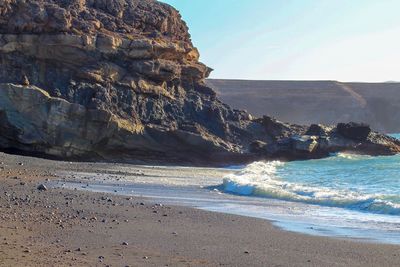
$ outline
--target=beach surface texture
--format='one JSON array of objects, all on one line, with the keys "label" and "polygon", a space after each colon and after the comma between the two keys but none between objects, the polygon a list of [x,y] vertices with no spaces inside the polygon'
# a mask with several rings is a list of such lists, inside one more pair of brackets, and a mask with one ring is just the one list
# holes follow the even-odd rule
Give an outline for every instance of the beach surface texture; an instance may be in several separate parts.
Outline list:
[{"label": "beach surface texture", "polygon": [[[208,266],[399,266],[400,262],[399,246],[369,243],[359,241],[310,236],[288,232],[278,229],[267,220],[210,212],[187,207],[165,205],[153,199],[55,188],[46,185],[63,178],[57,173],[72,173],[78,171],[103,174],[107,168],[124,167],[113,164],[73,163],[52,161],[27,157],[9,155],[0,153],[2,187],[1,188],[0,205],[2,212],[0,219],[0,265],[5,266]],[[145,168],[135,167],[139,171],[147,172]]]}]

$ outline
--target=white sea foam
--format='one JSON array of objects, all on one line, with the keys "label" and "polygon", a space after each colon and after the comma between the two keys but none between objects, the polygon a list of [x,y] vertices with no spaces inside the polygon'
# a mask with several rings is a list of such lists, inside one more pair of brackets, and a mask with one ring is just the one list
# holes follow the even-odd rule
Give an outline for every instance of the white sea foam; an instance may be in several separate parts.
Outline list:
[{"label": "white sea foam", "polygon": [[400,205],[389,200],[399,196],[384,195],[380,194],[364,194],[360,192],[349,190],[342,190],[328,187],[308,185],[300,183],[289,182],[284,180],[277,176],[277,168],[283,167],[285,163],[277,161],[271,162],[255,162],[247,166],[242,170],[236,173],[228,175],[224,178],[222,187],[224,192],[248,196],[254,196],[271,198],[283,200],[328,206],[354,209],[376,213],[398,215],[400,214]]},{"label": "white sea foam", "polygon": [[338,158],[340,158],[352,160],[357,160],[371,158],[371,156],[367,155],[361,155],[352,153],[340,152],[335,155]]}]

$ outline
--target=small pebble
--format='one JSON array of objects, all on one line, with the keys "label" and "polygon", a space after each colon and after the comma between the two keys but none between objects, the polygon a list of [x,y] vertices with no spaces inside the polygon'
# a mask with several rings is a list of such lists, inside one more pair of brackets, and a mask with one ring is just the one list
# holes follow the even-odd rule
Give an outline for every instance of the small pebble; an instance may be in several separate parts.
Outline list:
[{"label": "small pebble", "polygon": [[43,184],[41,184],[36,188],[40,191],[46,191],[49,189]]}]

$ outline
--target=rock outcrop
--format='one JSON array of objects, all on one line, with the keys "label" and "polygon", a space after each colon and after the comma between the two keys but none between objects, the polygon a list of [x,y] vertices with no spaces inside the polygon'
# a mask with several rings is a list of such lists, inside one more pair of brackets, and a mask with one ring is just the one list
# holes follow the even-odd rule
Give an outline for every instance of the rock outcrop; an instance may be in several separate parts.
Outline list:
[{"label": "rock outcrop", "polygon": [[324,157],[331,152],[347,150],[372,154],[392,154],[400,151],[400,143],[392,138],[372,132],[366,136],[360,125],[324,129],[324,134],[304,126],[285,124],[268,117],[254,118],[245,111],[234,110],[217,99],[214,91],[203,82],[212,70],[199,61],[199,53],[191,42],[187,27],[176,10],[166,4],[151,0],[75,0],[71,1],[55,0],[0,0],[0,148],[63,158],[94,160],[112,160],[133,162],[182,163],[214,165],[235,163],[277,157],[291,159]]}]

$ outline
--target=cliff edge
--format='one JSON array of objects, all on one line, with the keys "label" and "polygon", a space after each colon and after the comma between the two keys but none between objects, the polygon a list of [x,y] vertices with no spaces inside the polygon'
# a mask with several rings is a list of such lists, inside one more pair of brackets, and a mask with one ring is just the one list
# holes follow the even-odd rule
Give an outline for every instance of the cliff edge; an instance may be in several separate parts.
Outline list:
[{"label": "cliff edge", "polygon": [[0,0],[0,148],[62,158],[93,160],[112,160],[142,163],[181,163],[209,165],[240,163],[258,159],[277,158],[294,159],[323,157],[332,152],[343,151],[372,154],[392,154],[400,151],[400,143],[395,139],[372,132],[368,126],[356,124],[342,124],[335,127],[316,125],[309,127],[282,123],[267,116],[256,118],[244,111],[234,110],[217,99],[216,93],[204,83],[212,69],[199,62],[199,52],[192,44],[187,27],[176,10],[170,6],[153,0],[75,0],[71,1],[55,0]]}]

